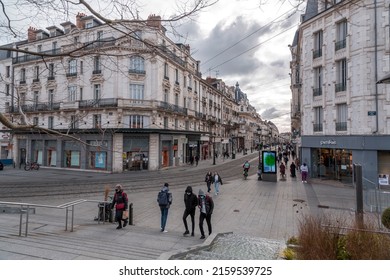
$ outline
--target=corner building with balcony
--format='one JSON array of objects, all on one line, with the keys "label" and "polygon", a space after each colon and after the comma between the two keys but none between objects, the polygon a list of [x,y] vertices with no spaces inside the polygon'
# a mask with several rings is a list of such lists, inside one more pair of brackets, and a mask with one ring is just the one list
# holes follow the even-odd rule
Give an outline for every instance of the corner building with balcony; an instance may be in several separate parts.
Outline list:
[{"label": "corner building with balcony", "polygon": [[[212,158],[215,153],[221,155],[224,150],[237,151],[239,147],[237,139],[240,131],[240,101],[235,98],[235,88],[226,86],[221,79],[202,79],[198,62],[191,56],[189,45],[176,44],[167,37],[159,16],[152,15],[145,21],[118,21],[109,26],[90,16],[78,13],[75,23],[69,22],[61,23],[62,28],[53,25],[44,29],[28,28],[27,40],[14,43],[11,47],[20,51],[0,51],[0,74],[4,77],[5,95],[1,101],[5,116],[14,124],[35,124],[35,129],[12,131],[3,126],[0,133],[4,136],[1,143],[1,158],[13,159],[17,166],[29,161],[35,161],[45,167],[118,172],[129,170],[155,170],[188,164],[197,154],[201,160]],[[261,123],[260,117],[251,106],[247,105],[253,112],[248,138],[239,143],[248,149],[257,123]]]},{"label": "corner building with balcony", "polygon": [[341,1],[313,1],[309,0],[291,49],[292,55],[291,67],[292,113],[292,131],[297,137],[297,143],[299,143],[301,162],[306,162],[309,166],[310,175],[315,178],[338,180],[347,183],[352,182],[352,168],[354,163],[362,165],[365,184],[373,187],[377,185],[379,174],[390,174],[390,85],[378,84],[378,80],[390,73],[390,40],[389,36],[390,16],[390,1]]}]

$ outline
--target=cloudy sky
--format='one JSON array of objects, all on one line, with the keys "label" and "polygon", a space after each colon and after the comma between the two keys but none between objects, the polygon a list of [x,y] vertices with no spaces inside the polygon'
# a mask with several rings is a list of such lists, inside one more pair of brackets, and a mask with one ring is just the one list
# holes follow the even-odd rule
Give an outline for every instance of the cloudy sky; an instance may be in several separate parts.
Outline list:
[{"label": "cloudy sky", "polygon": [[[299,18],[304,10],[304,4],[298,5],[304,1],[262,0],[219,0],[216,4],[206,9],[195,17],[188,20],[179,27],[181,37],[170,36],[176,41],[190,44],[192,56],[201,61],[201,71],[204,79],[208,76],[222,78],[229,86],[234,85],[238,82],[242,91],[246,93],[251,103],[263,119],[270,120],[276,124],[280,132],[290,132],[290,104],[291,98],[289,68],[291,57],[288,45],[292,43],[294,36],[299,24]],[[166,17],[175,6],[161,5],[159,0],[145,0],[146,5],[144,11],[161,15]]]},{"label": "cloudy sky", "polygon": [[[291,57],[288,45],[292,43],[294,36],[299,24],[299,18],[304,10],[304,0],[204,0],[216,3],[197,14],[179,22],[175,23],[179,36],[172,32],[168,34],[175,42],[191,45],[191,53],[195,59],[201,61],[201,71],[204,79],[209,76],[223,79],[228,86],[233,86],[238,82],[242,91],[246,93],[251,103],[264,120],[271,120],[276,124],[280,132],[290,132],[290,107],[291,93],[290,89],[289,64]],[[5,0],[7,10],[19,32],[25,35],[28,26],[39,28],[56,24],[70,19],[74,22],[74,14],[80,11],[80,5],[73,12],[63,13],[70,7],[65,7],[66,2],[58,1],[59,5],[57,15],[50,10],[41,12],[39,16],[31,9],[24,5],[21,10],[18,3],[24,0]],[[164,20],[183,11],[183,6],[196,0],[134,0],[138,4],[139,18],[145,19],[151,14],[161,15]],[[113,15],[119,11],[111,9],[112,4],[111,0],[86,1],[94,8],[108,18],[119,18]],[[4,31],[4,16],[0,11],[0,31]],[[131,6],[132,0],[115,0]],[[7,43],[6,37],[2,36],[0,43]],[[134,11],[133,6],[128,9]]]}]

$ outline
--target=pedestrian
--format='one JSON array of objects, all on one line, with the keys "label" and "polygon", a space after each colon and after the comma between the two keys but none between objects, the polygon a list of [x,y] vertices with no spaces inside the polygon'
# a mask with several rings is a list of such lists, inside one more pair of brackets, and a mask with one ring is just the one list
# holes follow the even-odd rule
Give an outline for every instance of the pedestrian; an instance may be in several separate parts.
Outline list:
[{"label": "pedestrian", "polygon": [[122,227],[122,220],[123,222],[123,227],[126,227],[128,223],[128,215],[126,218],[126,215],[128,207],[128,199],[127,195],[123,190],[123,188],[121,184],[117,184],[115,188],[115,194],[111,203],[111,209],[113,209],[115,205],[116,214],[115,212],[115,221],[119,223],[116,229],[121,229]]},{"label": "pedestrian", "polygon": [[187,223],[187,218],[189,214],[191,218],[192,227],[191,236],[194,236],[195,223],[194,218],[195,220],[195,211],[198,204],[198,200],[196,194],[193,193],[192,188],[191,186],[187,186],[184,196],[184,200],[185,208],[183,216],[183,221],[185,228],[184,236],[189,234],[188,224]]},{"label": "pedestrian", "polygon": [[165,233],[167,232],[165,228],[166,227],[166,223],[167,221],[169,208],[172,203],[172,195],[169,191],[169,185],[168,183],[164,183],[164,185],[158,194],[157,199],[157,201],[159,205],[161,213],[161,221],[160,226],[161,224],[160,230]]},{"label": "pedestrian", "polygon": [[303,163],[300,168],[302,180],[302,182],[307,183],[308,167],[306,164],[307,163]]},{"label": "pedestrian", "polygon": [[283,162],[281,162],[279,167],[281,176],[284,180],[285,177],[285,171],[286,167]]},{"label": "pedestrian", "polygon": [[218,172],[214,172],[213,180],[215,191],[215,195],[218,195],[219,193],[219,189],[220,185],[223,185],[222,179],[220,175],[219,176]]},{"label": "pedestrian", "polygon": [[197,154],[195,157],[196,166],[198,166],[199,158],[199,157]]},{"label": "pedestrian", "polygon": [[207,194],[205,195],[203,191],[200,188],[198,195],[198,206],[200,210],[199,225],[201,235],[200,239],[205,239],[205,236],[203,227],[203,223],[205,219],[208,227],[208,232],[210,236],[212,232],[211,218],[213,211],[214,207],[214,203],[212,198],[208,195]]},{"label": "pedestrian", "polygon": [[205,181],[207,185],[207,192],[210,193],[211,189],[211,185],[213,181],[213,177],[211,171],[207,172],[207,173],[205,177]]},{"label": "pedestrian", "polygon": [[291,177],[294,177],[292,178],[296,177],[296,166],[293,160],[292,163],[290,165],[290,173]]}]

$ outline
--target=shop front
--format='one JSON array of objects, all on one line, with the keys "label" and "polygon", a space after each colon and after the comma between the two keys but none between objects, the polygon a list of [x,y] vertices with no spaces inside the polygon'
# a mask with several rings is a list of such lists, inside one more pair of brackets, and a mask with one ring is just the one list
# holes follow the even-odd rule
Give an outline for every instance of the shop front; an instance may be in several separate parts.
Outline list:
[{"label": "shop front", "polygon": [[379,183],[379,178],[383,179],[383,175],[390,174],[390,135],[372,135],[356,136],[353,135],[349,136],[301,136],[300,159],[300,163],[306,163],[309,167],[309,173],[311,178],[316,178],[324,180],[335,180],[351,186],[353,182],[353,164],[358,164],[362,166],[363,180],[364,184],[370,187],[376,187]]}]

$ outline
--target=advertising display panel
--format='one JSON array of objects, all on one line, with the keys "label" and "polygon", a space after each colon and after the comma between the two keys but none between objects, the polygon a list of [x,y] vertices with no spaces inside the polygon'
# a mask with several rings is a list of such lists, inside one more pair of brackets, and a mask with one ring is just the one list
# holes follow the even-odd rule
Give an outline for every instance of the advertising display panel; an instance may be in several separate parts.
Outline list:
[{"label": "advertising display panel", "polygon": [[276,174],[277,170],[277,164],[276,155],[276,151],[262,151],[262,172],[265,174]]}]

